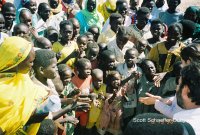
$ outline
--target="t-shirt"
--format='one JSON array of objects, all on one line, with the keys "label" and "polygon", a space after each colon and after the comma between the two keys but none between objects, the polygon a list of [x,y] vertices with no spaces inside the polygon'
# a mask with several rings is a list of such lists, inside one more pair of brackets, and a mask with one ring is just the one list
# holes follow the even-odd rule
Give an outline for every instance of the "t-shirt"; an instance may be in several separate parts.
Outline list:
[{"label": "t-shirt", "polygon": [[183,19],[183,13],[177,12],[172,14],[166,11],[167,12],[160,12],[159,17],[160,20],[168,26],[172,24],[173,23],[178,22]]}]

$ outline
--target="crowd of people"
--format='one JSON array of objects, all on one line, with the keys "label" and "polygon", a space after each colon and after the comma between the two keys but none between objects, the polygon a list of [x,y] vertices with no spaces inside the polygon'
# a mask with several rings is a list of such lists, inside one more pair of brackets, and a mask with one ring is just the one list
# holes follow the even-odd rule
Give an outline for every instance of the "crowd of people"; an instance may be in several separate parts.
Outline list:
[{"label": "crowd of people", "polygon": [[181,4],[181,0],[66,0],[49,0],[45,2],[34,0],[15,0],[11,3],[4,0],[0,0],[0,135],[123,135],[200,135],[200,29],[200,7],[189,5],[183,14],[176,8]]}]

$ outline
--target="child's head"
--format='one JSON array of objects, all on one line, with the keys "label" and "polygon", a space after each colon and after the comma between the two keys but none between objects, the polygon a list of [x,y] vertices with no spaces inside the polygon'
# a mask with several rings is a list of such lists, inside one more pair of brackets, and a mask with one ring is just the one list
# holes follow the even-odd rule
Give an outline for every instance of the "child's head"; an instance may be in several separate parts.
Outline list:
[{"label": "child's head", "polygon": [[40,38],[37,38],[35,42],[35,46],[39,48],[44,49],[52,50],[52,44],[47,38],[43,37],[38,37]]},{"label": "child's head", "polygon": [[139,54],[143,53],[146,49],[146,48],[148,45],[149,44],[147,40],[143,38],[142,38],[140,39],[139,39],[137,44],[136,47],[137,49]]},{"label": "child's head", "polygon": [[14,27],[13,32],[13,36],[17,36],[27,39],[29,37],[30,33],[29,29],[27,25],[23,23],[18,23],[20,24],[16,24]]},{"label": "child's head", "polygon": [[172,76],[175,77],[179,77],[182,75],[180,74],[182,67],[182,62],[180,61],[176,61],[178,62],[174,63],[173,67]]},{"label": "child's head", "polygon": [[103,71],[99,69],[96,69],[92,70],[92,74],[91,72],[92,78],[92,82],[95,89],[98,90],[101,86],[103,83]]},{"label": "child's head", "polygon": [[190,20],[196,23],[198,22],[198,18],[200,17],[199,13],[200,15],[200,9],[198,7],[194,6],[191,6],[187,8],[184,15],[184,19]]},{"label": "child's head", "polygon": [[7,2],[2,6],[2,9],[1,10],[3,15],[5,19],[5,22],[9,24],[12,24],[15,19],[16,15],[16,9],[14,5],[14,4]]},{"label": "child's head", "polygon": [[61,22],[60,23],[60,30],[61,40],[65,41],[66,42],[70,41],[72,39],[73,33],[73,25],[70,21],[66,20],[65,20]]},{"label": "child's head", "polygon": [[88,59],[84,58],[79,59],[76,63],[75,66],[75,67],[77,70],[78,77],[82,79],[86,79],[91,73],[91,63]]},{"label": "child's head", "polygon": [[111,71],[108,75],[106,79],[107,85],[109,87],[113,88],[114,89],[118,89],[120,87],[121,83],[121,76],[118,71]]},{"label": "child's head", "polygon": [[126,0],[118,0],[116,3],[116,8],[117,12],[123,16],[124,17],[125,17],[128,11],[128,4]]},{"label": "child's head", "polygon": [[59,4],[59,0],[48,0],[49,4],[52,9],[56,9],[57,8]]},{"label": "child's head", "polygon": [[136,64],[138,56],[139,55],[137,49],[133,48],[129,49],[128,49],[125,54],[124,58],[128,68],[132,68],[134,65],[135,64]]},{"label": "child's head", "polygon": [[48,79],[54,79],[56,77],[57,73],[57,63],[56,54],[52,51],[44,49],[41,49],[36,51],[36,54],[34,62],[33,68],[36,74],[36,77],[40,77]]},{"label": "child's head", "polygon": [[57,131],[57,127],[53,120],[49,119],[44,119],[41,123],[39,130],[38,129],[37,135],[56,135]]},{"label": "child's head", "polygon": [[89,43],[87,44],[86,55],[87,59],[90,59],[88,60],[92,61],[96,60],[99,53],[99,47],[95,42],[93,43]]},{"label": "child's head", "polygon": [[87,32],[83,34],[86,35],[88,38],[88,43],[93,43],[94,41],[94,36],[91,32]]},{"label": "child's head", "polygon": [[149,12],[153,12],[152,11],[155,6],[155,1],[153,0],[148,0],[141,6],[146,7],[151,11]]},{"label": "child's head", "polygon": [[171,25],[170,25],[168,29],[168,33],[167,40],[172,46],[174,45],[179,41],[180,41],[183,30],[183,28],[181,24],[179,23],[175,23]]},{"label": "child's head", "polygon": [[24,7],[30,10],[32,14],[36,14],[35,13],[37,9],[37,5],[36,0],[28,0],[23,4],[23,8]]},{"label": "child's head", "polygon": [[130,0],[130,3],[129,4],[131,9],[135,9],[139,4],[139,0]]},{"label": "child's head", "polygon": [[124,26],[120,26],[118,29],[118,31],[116,35],[116,42],[118,47],[123,48],[124,46],[128,41],[131,35],[132,34],[130,29],[129,28]]},{"label": "child's head", "polygon": [[31,10],[26,9],[22,9],[19,14],[19,20],[20,22],[25,24],[29,27],[33,26],[32,25],[32,15],[30,11]]},{"label": "child's head", "polygon": [[86,47],[87,49],[88,37],[85,35],[79,35],[77,38],[77,42],[79,49],[79,51],[82,51],[80,52],[85,51]]},{"label": "child's head", "polygon": [[112,30],[116,33],[119,27],[123,25],[124,19],[121,14],[117,13],[112,13],[110,16],[110,25]]},{"label": "child's head", "polygon": [[141,63],[141,67],[143,72],[145,76],[148,76],[153,77],[154,76],[156,72],[156,68],[154,63],[150,60],[146,59],[144,59]]},{"label": "child's head", "polygon": [[58,72],[60,76],[60,78],[63,83],[63,85],[65,85],[69,82],[70,82],[73,75],[73,73],[71,69],[65,64],[59,64],[58,67]]},{"label": "child's head", "polygon": [[52,44],[58,41],[59,35],[59,33],[54,27],[50,26],[46,29],[44,36],[48,39],[49,39]]},{"label": "child's head", "polygon": [[4,17],[2,13],[0,13],[0,32],[2,32],[4,30],[5,26],[5,21]]},{"label": "child's head", "polygon": [[146,7],[142,7],[137,11],[136,15],[137,14],[136,18],[137,22],[137,28],[141,30],[146,26],[149,20],[150,14],[150,10]]},{"label": "child's head", "polygon": [[44,20],[45,23],[48,18],[49,20],[50,14],[50,10],[51,12],[50,6],[46,3],[40,3],[38,7],[38,13],[40,17]]},{"label": "child's head", "polygon": [[105,70],[111,70],[115,69],[115,65],[116,59],[115,55],[112,51],[108,50],[104,50],[106,51],[103,51],[101,55],[100,62],[98,63],[102,63],[101,64]]},{"label": "child's head", "polygon": [[164,25],[161,20],[157,19],[156,19],[152,21],[151,24],[150,30],[153,37],[154,38],[158,39],[164,35],[165,30]]},{"label": "child's head", "polygon": [[169,10],[174,11],[175,11],[177,7],[181,2],[181,0],[167,0],[167,5],[168,3]]},{"label": "child's head", "polygon": [[76,18],[72,18],[68,20],[73,24],[73,38],[77,37],[79,35],[80,31],[80,25],[77,19]]},{"label": "child's head", "polygon": [[156,0],[156,6],[157,8],[161,8],[165,3],[165,0]]},{"label": "child's head", "polygon": [[87,11],[92,12],[96,9],[97,5],[97,4],[96,0],[88,0],[86,5]]},{"label": "child's head", "polygon": [[91,26],[88,30],[88,32],[92,33],[94,37],[94,41],[97,42],[100,32],[99,28],[95,25]]}]

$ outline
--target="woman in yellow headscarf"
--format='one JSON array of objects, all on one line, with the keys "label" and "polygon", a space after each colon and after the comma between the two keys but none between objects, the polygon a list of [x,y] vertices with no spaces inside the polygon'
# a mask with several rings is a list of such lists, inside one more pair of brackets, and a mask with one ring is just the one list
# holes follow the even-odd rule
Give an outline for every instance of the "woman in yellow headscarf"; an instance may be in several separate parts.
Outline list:
[{"label": "woman in yellow headscarf", "polygon": [[[18,37],[8,37],[0,46],[0,131],[3,131],[7,135],[20,134],[24,125],[25,125],[37,107],[42,101],[46,99],[48,92],[44,89],[40,87],[35,85],[31,80],[28,74],[35,56],[31,43],[22,38]],[[38,126],[33,126],[36,128],[30,132],[31,135],[37,134],[32,132],[32,131],[37,132]]]}]

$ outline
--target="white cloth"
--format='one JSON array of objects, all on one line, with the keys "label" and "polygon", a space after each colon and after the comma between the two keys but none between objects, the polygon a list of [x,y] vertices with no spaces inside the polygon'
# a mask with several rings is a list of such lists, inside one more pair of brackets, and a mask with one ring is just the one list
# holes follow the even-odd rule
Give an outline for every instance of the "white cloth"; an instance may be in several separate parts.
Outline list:
[{"label": "white cloth", "polygon": [[178,121],[184,121],[189,123],[193,128],[196,134],[196,135],[200,135],[200,108],[196,108],[194,109],[184,110],[179,112],[175,114],[174,113],[173,119],[174,119]]},{"label": "white cloth", "polygon": [[172,97],[168,99],[172,101],[172,104],[170,105],[168,105],[158,100],[156,100],[155,105],[154,104],[155,109],[166,116],[170,118],[173,118],[173,115],[178,112],[182,111],[183,109],[178,106],[177,104],[177,100],[176,96],[174,97]]},{"label": "white cloth", "polygon": [[116,39],[114,39],[114,40],[108,43],[107,48],[107,49],[111,51],[115,54],[117,62],[122,63],[124,62],[124,56],[126,52],[126,50],[134,47],[134,44],[132,42],[128,41],[124,46],[122,49],[122,50],[117,46]]},{"label": "white cloth", "polygon": [[[110,18],[108,18],[105,23],[102,29],[102,32],[104,32],[108,30],[111,26],[110,25]],[[126,15],[124,23],[125,24],[123,25],[129,27],[127,26],[131,25],[132,19],[131,21],[131,17]]]}]

